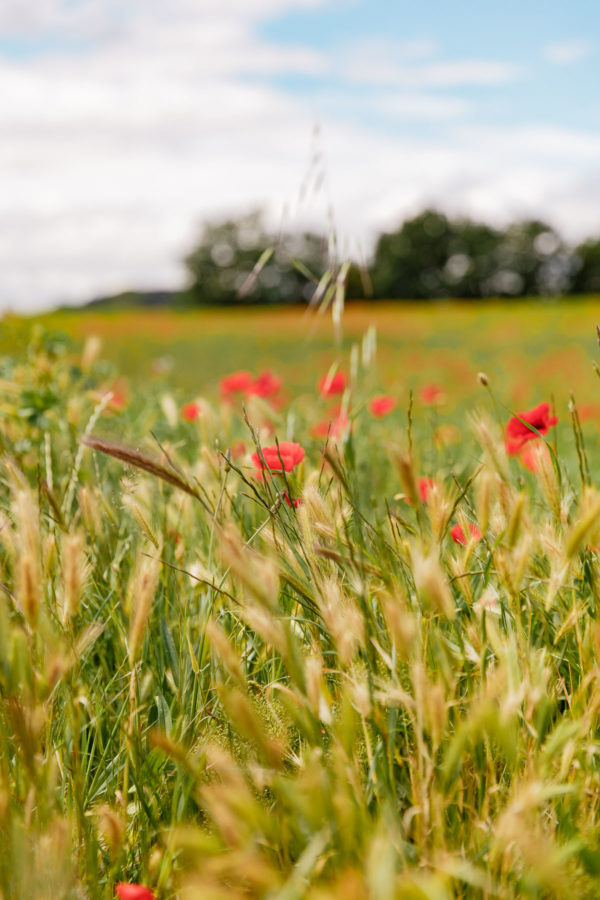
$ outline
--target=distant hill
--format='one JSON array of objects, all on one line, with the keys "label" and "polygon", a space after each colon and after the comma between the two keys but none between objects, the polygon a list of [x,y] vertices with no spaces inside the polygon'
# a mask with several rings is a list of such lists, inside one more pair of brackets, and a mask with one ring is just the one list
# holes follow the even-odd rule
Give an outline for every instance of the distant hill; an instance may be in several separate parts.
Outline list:
[{"label": "distant hill", "polygon": [[178,306],[184,302],[184,294],[180,291],[157,290],[155,291],[127,291],[114,295],[96,298],[83,305],[85,309],[117,309],[147,307]]}]

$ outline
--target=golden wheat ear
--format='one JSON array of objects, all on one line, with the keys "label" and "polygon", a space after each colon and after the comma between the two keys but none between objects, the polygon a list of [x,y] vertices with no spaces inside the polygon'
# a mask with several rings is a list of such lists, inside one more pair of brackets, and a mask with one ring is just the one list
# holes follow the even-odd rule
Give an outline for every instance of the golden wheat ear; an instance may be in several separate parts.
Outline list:
[{"label": "golden wheat ear", "polygon": [[135,448],[89,434],[84,434],[80,441],[86,446],[119,460],[128,465],[142,470],[180,489],[196,499],[210,512],[206,501],[195,487],[191,484],[171,465],[167,466],[154,457],[146,454]]}]

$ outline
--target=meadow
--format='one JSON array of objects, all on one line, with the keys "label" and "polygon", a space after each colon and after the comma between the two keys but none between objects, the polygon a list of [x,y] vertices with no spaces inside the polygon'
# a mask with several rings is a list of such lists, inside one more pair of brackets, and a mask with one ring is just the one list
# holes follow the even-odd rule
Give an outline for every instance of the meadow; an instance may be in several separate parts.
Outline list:
[{"label": "meadow", "polygon": [[594,898],[600,894],[600,578],[600,475],[597,302],[350,306],[337,333],[329,317],[286,309],[56,313],[32,321],[7,316],[0,325],[0,359],[0,897],[219,900],[449,900],[453,898]]}]

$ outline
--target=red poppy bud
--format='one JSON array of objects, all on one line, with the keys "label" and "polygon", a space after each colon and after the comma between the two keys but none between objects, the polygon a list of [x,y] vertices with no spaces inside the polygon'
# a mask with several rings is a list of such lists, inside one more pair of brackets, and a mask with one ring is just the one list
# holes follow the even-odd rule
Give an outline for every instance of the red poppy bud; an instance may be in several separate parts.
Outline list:
[{"label": "red poppy bud", "polygon": [[427,503],[428,497],[432,489],[436,487],[435,481],[429,477],[423,477],[419,479],[418,488],[420,497],[423,503]]},{"label": "red poppy bud", "polygon": [[[464,531],[461,525],[457,522],[452,528],[450,532],[453,541],[462,545],[466,545],[468,541]],[[472,538],[476,541],[481,540],[482,535],[475,525],[468,523],[468,527],[471,533]]]},{"label": "red poppy bud", "polygon": [[184,420],[188,422],[192,422],[196,420],[202,412],[202,408],[200,404],[196,402],[189,402],[182,407],[181,411],[181,415]]},{"label": "red poppy bud", "polygon": [[346,376],[343,372],[339,371],[332,375],[326,375],[322,377],[319,383],[319,393],[326,396],[334,395],[343,393],[347,385],[347,380]]},{"label": "red poppy bud", "polygon": [[251,383],[247,389],[247,393],[253,395],[265,398],[274,396],[279,392],[282,383],[281,379],[269,371],[265,370],[259,374],[255,380]]},{"label": "red poppy bud", "polygon": [[253,381],[252,376],[248,371],[238,371],[224,377],[220,382],[221,393],[223,397],[228,397],[235,393],[247,393]]},{"label": "red poppy bud", "polygon": [[445,399],[445,395],[441,387],[438,385],[430,383],[423,386],[420,391],[420,396],[423,403],[427,405],[436,405],[442,403]]},{"label": "red poppy bud", "polygon": [[382,417],[387,415],[392,412],[396,405],[396,399],[390,396],[382,395],[381,396],[377,396],[371,399],[369,403],[369,409],[372,415],[376,417]]},{"label": "red poppy bud", "polygon": [[156,900],[156,895],[151,889],[143,885],[132,883],[124,883],[122,882],[115,885],[115,896],[120,900]]}]

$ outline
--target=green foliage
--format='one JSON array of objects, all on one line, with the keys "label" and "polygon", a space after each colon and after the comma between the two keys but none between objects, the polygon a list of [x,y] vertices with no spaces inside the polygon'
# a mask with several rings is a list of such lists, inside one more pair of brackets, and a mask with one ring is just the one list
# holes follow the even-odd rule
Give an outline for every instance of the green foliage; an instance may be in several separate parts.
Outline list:
[{"label": "green foliage", "polygon": [[308,302],[320,277],[328,267],[327,246],[323,239],[312,233],[276,237],[265,232],[260,215],[253,213],[242,218],[206,226],[197,247],[186,257],[185,262],[191,278],[188,295],[192,302],[203,304],[261,303],[265,304]]},{"label": "green foliage", "polygon": [[597,292],[600,288],[600,242],[591,239],[574,248],[567,245],[553,227],[539,220],[521,220],[501,229],[465,217],[451,218],[433,209],[428,209],[404,222],[397,231],[380,234],[368,267],[338,256],[335,239],[327,240],[311,232],[270,234],[264,227],[260,212],[206,225],[197,244],[184,260],[189,277],[186,288],[176,291],[128,292],[90,302],[88,307],[118,310],[167,306],[177,307],[222,305],[333,304],[334,297],[420,300],[452,297],[470,299],[490,297],[551,296]]},{"label": "green foliage", "polygon": [[600,240],[589,239],[576,248],[575,266],[571,288],[574,293],[600,293]]},{"label": "green foliage", "polygon": [[572,253],[568,251],[554,230],[542,221],[525,221],[511,225],[504,231],[466,219],[451,219],[433,210],[428,210],[404,223],[397,232],[379,236],[372,266],[372,278],[376,297],[419,299],[447,297],[478,298],[490,296],[516,296],[565,293],[572,289],[571,274],[576,267]]},{"label": "green foliage", "polygon": [[[150,883],[159,897],[342,900],[350,898],[594,898],[600,891],[598,824],[600,789],[600,641],[598,563],[600,461],[589,452],[573,401],[570,426],[560,406],[559,435],[530,438],[540,451],[535,472],[507,455],[495,414],[504,397],[487,394],[468,431],[460,414],[441,424],[463,427],[461,443],[439,441],[438,411],[413,404],[378,421],[365,406],[379,385],[372,353],[354,351],[350,384],[340,400],[353,425],[325,441],[308,437],[327,402],[309,387],[278,411],[260,397],[246,396],[247,426],[235,405],[208,398],[195,422],[182,421],[165,382],[140,382],[128,405],[113,404],[103,388],[110,373],[93,350],[38,332],[22,355],[3,358],[0,400],[3,459],[0,486],[0,891],[3,897],[107,898],[118,880]],[[293,471],[256,478],[252,440],[272,444],[272,426],[278,438],[301,441],[307,456]],[[483,537],[460,545],[449,537],[453,524],[477,524]],[[436,481],[425,503],[416,488],[422,474]],[[242,437],[248,442],[242,456],[233,452]],[[118,418],[122,441],[111,440]],[[304,501],[295,509],[284,494]]]}]

